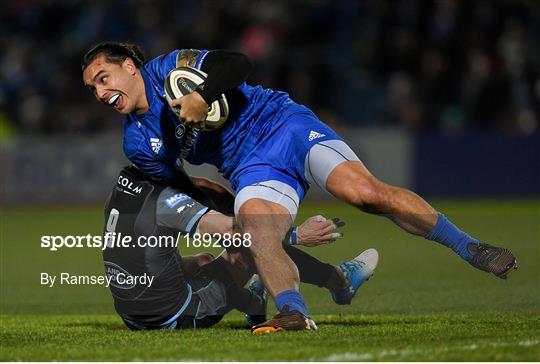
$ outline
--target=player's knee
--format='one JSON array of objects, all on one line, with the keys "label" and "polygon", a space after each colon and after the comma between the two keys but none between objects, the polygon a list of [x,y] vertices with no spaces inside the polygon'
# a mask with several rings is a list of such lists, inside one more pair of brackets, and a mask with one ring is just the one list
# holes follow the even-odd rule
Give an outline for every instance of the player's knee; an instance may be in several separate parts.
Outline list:
[{"label": "player's knee", "polygon": [[249,234],[250,238],[250,243],[249,250],[255,256],[265,253],[281,247],[282,242],[291,224],[291,219],[290,215],[283,207],[264,200],[252,199],[245,202],[241,207],[237,216],[237,222],[243,234]]},{"label": "player's knee", "polygon": [[343,189],[341,198],[364,211],[369,212],[377,212],[385,197],[385,191],[384,184],[374,179],[364,179],[353,183],[347,184]]},{"label": "player's knee", "polygon": [[342,200],[364,211],[376,213],[384,202],[388,190],[386,185],[371,174],[363,164],[358,162],[348,162],[340,165],[333,170],[327,182],[327,187],[330,193]]}]

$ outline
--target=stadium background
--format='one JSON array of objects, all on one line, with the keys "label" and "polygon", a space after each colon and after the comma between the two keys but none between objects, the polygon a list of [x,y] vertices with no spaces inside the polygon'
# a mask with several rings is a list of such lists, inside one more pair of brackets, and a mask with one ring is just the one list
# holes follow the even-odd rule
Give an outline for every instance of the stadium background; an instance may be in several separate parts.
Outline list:
[{"label": "stadium background", "polygon": [[[122,326],[113,314],[109,292],[103,287],[40,287],[38,273],[44,271],[102,274],[99,250],[67,250],[55,253],[39,248],[39,235],[101,233],[101,206],[121,166],[127,163],[121,152],[122,116],[96,102],[81,82],[80,57],[93,43],[107,39],[140,43],[149,59],[174,48],[228,48],[246,53],[256,66],[248,82],[288,91],[294,100],[308,105],[349,142],[369,168],[382,180],[410,188],[426,196],[468,231],[494,242],[507,244],[520,259],[520,270],[506,283],[473,271],[441,247],[428,246],[419,239],[403,235],[384,220],[356,212],[332,201],[327,195],[313,188],[300,216],[322,212],[338,215],[348,221],[343,244],[309,251],[333,263],[356,254],[360,248],[377,247],[383,259],[377,276],[362,291],[362,297],[350,307],[336,308],[327,296],[309,287],[303,291],[324,331],[314,339],[293,339],[321,351],[287,355],[293,342],[275,340],[286,349],[277,356],[267,356],[249,341],[241,353],[225,351],[231,332],[218,330],[225,344],[214,349],[198,345],[200,337],[183,336],[187,358],[214,360],[218,359],[388,360],[539,359],[540,255],[540,4],[535,1],[380,1],[315,0],[115,1],[1,1],[0,5],[0,200],[2,360],[177,359],[166,347],[157,352],[148,337],[130,336],[136,351],[111,356],[123,342]],[[374,354],[358,353],[348,337],[359,338]],[[193,173],[219,179],[212,167],[193,167]],[[479,351],[468,347],[468,335],[480,334]],[[78,346],[66,341],[65,335],[80,339]],[[501,347],[512,347],[511,354],[503,354]],[[18,315],[38,315],[21,321]]]},{"label": "stadium background", "polygon": [[[102,201],[108,186],[120,164],[122,117],[96,102],[81,84],[80,57],[93,43],[107,39],[132,41],[141,45],[149,58],[179,47],[235,49],[246,53],[256,65],[249,82],[288,91],[296,101],[309,105],[324,120],[345,136],[368,166],[382,179],[430,195],[537,195],[540,191],[540,142],[538,138],[540,101],[540,10],[535,1],[357,1],[312,1],[4,1],[0,6],[1,21],[0,88],[0,131],[2,147],[2,191],[0,201],[12,204],[44,202],[59,204]],[[213,176],[211,168],[202,172]]]}]

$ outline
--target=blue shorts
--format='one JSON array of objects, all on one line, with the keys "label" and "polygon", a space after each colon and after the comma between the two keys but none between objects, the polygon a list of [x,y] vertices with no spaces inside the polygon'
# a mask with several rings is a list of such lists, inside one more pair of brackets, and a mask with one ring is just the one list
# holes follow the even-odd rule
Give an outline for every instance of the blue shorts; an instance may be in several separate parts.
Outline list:
[{"label": "blue shorts", "polygon": [[320,121],[312,111],[302,105],[291,104],[284,113],[280,116],[280,120],[276,122],[279,126],[265,139],[257,144],[252,151],[248,154],[231,175],[230,182],[236,192],[249,185],[269,180],[276,180],[284,182],[294,188],[302,200],[310,186],[306,180],[304,168],[306,156],[312,146],[326,140],[343,140],[329,126]]},{"label": "blue shorts", "polygon": [[[299,204],[305,196],[310,185],[310,181],[305,170],[306,166],[306,157],[314,146],[329,141],[337,141],[346,146],[342,139],[327,125],[318,119],[314,113],[304,106],[296,104],[292,104],[280,115],[280,119],[274,123],[278,126],[269,132],[267,137],[258,142],[253,149],[241,162],[230,177],[231,185],[237,193],[246,187],[260,184],[267,181],[278,181],[292,188],[298,197],[295,203]],[[350,150],[349,157],[354,159],[351,154]]]}]

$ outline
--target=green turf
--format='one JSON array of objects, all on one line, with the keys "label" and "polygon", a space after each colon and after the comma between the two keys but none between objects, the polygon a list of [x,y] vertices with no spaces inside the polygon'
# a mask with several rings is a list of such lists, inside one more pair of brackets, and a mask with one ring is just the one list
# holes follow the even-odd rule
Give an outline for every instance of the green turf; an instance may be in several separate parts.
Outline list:
[{"label": "green turf", "polygon": [[344,229],[345,239],[332,245],[308,250],[319,258],[334,263],[352,257],[365,248],[376,247],[382,258],[376,274],[359,292],[352,305],[344,307],[334,305],[325,290],[303,285],[302,291],[319,326],[319,331],[256,336],[243,329],[240,314],[233,313],[213,329],[195,331],[129,332],[114,313],[111,298],[107,288],[96,286],[69,286],[42,287],[39,283],[39,272],[85,274],[103,274],[98,249],[68,249],[51,253],[40,247],[40,235],[97,233],[101,231],[101,209],[0,209],[1,273],[1,305],[0,360],[151,360],[156,361],[179,360],[375,360],[457,360],[483,361],[488,360],[540,360],[540,206],[538,201],[442,201],[434,204],[465,230],[489,242],[508,246],[518,258],[520,268],[504,281],[473,269],[445,248],[405,234],[382,218],[361,214],[341,205],[307,205],[302,209],[303,216],[320,212],[341,217],[349,223]]}]

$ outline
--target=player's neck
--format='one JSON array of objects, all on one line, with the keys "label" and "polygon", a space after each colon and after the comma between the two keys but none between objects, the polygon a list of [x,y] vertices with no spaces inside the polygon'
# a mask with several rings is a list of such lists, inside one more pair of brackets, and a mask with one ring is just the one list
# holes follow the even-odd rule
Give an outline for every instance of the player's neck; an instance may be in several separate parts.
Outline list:
[{"label": "player's neck", "polygon": [[138,87],[137,94],[141,96],[139,96],[136,104],[134,113],[139,114],[147,112],[149,109],[149,103],[147,98],[146,95],[145,83],[143,78],[140,72],[137,72],[137,77],[138,81],[137,83]]}]

